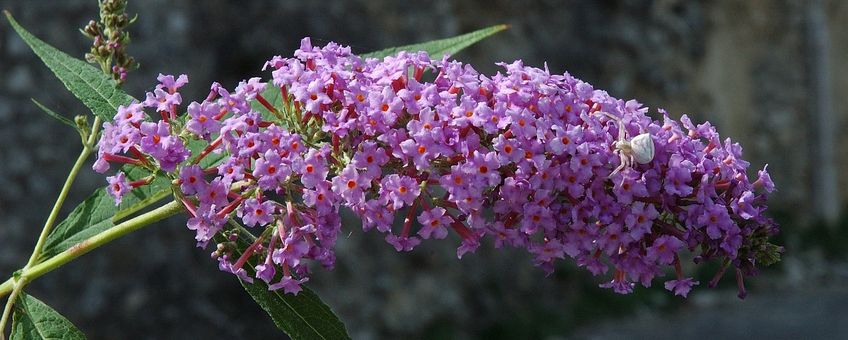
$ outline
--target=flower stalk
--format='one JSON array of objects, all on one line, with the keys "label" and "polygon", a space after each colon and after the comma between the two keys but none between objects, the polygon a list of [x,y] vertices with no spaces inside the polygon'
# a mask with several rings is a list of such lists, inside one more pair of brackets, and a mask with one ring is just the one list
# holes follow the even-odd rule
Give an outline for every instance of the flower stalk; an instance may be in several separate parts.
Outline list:
[{"label": "flower stalk", "polygon": [[100,123],[100,118],[96,117],[94,121],[89,135],[77,159],[71,169],[68,176],[65,181],[58,197],[47,219],[29,260],[26,265],[25,269],[35,265],[39,258],[45,242],[55,223],[60,210],[66,199],[72,185],[81,168],[94,149],[97,137],[97,133]]},{"label": "flower stalk", "polygon": [[95,249],[120,237],[183,211],[183,205],[177,201],[172,201],[148,212],[123,222],[87,239],[48,259],[20,271],[18,279],[10,278],[0,285],[0,296],[4,296],[30,282],[55,269]]}]

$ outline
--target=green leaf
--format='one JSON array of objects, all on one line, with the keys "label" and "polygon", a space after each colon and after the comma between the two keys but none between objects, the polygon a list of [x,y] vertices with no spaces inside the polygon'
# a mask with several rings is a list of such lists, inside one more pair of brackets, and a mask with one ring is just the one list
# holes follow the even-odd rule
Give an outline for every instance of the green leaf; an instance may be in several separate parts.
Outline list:
[{"label": "green leaf", "polygon": [[77,127],[75,123],[69,119],[55,112],[43,105],[39,102],[33,98],[31,98],[32,102],[38,106],[42,110],[47,114],[60,122],[72,127],[72,128],[77,129]]},{"label": "green leaf", "polygon": [[18,24],[8,11],[3,11],[12,26],[19,35],[48,67],[76,97],[82,101],[94,114],[106,121],[111,121],[120,105],[127,105],[134,99],[118,88],[109,75],[105,75],[102,71],[83,61],[72,57],[38,39]]},{"label": "green leaf", "polygon": [[[155,180],[149,184],[134,189],[124,196],[120,206],[115,206],[114,200],[108,193],[104,186],[98,189],[77,207],[61,222],[51,232],[47,237],[40,259],[46,259],[56,255],[85,240],[112,227],[123,219],[171,195],[172,191],[170,181],[162,176],[158,176]],[[134,166],[125,166],[121,169],[126,173],[128,181],[138,180],[150,175],[148,170]],[[224,154],[211,153],[200,162],[200,166],[206,168],[216,165],[224,158]],[[197,155],[208,143],[198,140],[192,140],[187,144],[193,155]]]},{"label": "green leaf", "polygon": [[[41,259],[54,256],[82,241],[112,227],[121,219],[135,213],[170,194],[170,184],[167,180],[160,178],[151,184],[135,189],[125,196],[121,205],[116,207],[104,187],[99,189],[71,212],[69,216],[56,227],[47,238]],[[9,13],[5,12],[10,23],[23,39],[73,94],[77,97],[98,116],[107,121],[111,120],[120,105],[128,105],[134,99],[115,86],[110,77],[83,61],[74,58],[50,46],[32,35],[19,25]],[[245,284],[245,289],[271,316],[276,325],[285,331],[294,339],[344,339],[349,338],[342,323],[314,293],[307,289],[295,296],[268,291],[262,282],[255,284]],[[36,326],[44,323],[62,325],[71,323],[50,310],[58,319],[36,319],[24,309],[14,317],[16,321],[15,334],[20,334],[19,338],[38,338],[41,334]],[[62,339],[83,339],[82,335],[75,337],[78,330],[62,326],[66,330],[47,337]],[[148,175],[142,168],[130,167],[126,174],[131,181]],[[219,162],[223,156],[211,154],[201,163],[208,166]],[[204,143],[191,143],[190,148],[195,155],[202,148]],[[279,95],[268,94],[274,104],[279,104]],[[34,300],[42,310],[50,308],[32,298],[27,298]]]},{"label": "green leaf", "polygon": [[[261,96],[267,100],[273,107],[279,110],[283,109],[283,100],[281,91],[279,87],[272,85],[274,84],[270,82],[264,91],[262,91]],[[250,104],[252,109],[262,114],[262,118],[267,121],[278,122],[279,120],[263,105],[258,101],[254,101]]]},{"label": "green leaf", "polygon": [[[56,226],[46,239],[41,257],[43,259],[50,258],[91,237],[114,226],[121,218],[126,217],[170,195],[171,193],[169,181],[163,178],[158,178],[150,184],[134,189],[124,197],[120,206],[115,206],[114,200],[107,192],[105,188],[99,188],[81,204],[76,207],[68,216],[68,217]],[[128,180],[133,181],[148,175],[147,170],[136,167],[125,167]]]},{"label": "green leaf", "polygon": [[774,264],[780,261],[782,252],[784,248],[769,242],[765,242],[761,247],[759,251],[754,255],[758,263],[764,266],[769,266]]},{"label": "green leaf", "polygon": [[507,29],[509,25],[497,25],[454,37],[422,43],[390,48],[361,55],[364,58],[384,58],[402,51],[414,52],[417,51],[424,51],[428,53],[432,59],[439,58],[446,54],[452,55],[469,46],[497,33]]},{"label": "green leaf", "polygon": [[10,339],[15,340],[19,339],[24,340],[38,339],[63,340],[71,340],[86,339],[83,333],[68,320],[57,312],[42,302],[35,298],[22,292],[15,304]]},{"label": "green leaf", "polygon": [[[296,295],[286,294],[280,291],[270,291],[265,283],[260,280],[254,280],[254,283],[240,282],[248,293],[269,315],[277,327],[285,332],[291,339],[346,339],[350,338],[343,323],[333,312],[313,291],[302,285],[303,290]],[[237,253],[241,254],[249,245],[244,239],[254,237],[242,229],[241,234],[237,242]],[[244,266],[245,270],[252,276],[257,262],[253,259],[249,259]],[[219,234],[215,239],[220,242],[228,241]]]},{"label": "green leaf", "polygon": [[[510,27],[502,24],[489,27],[455,37],[408,45],[398,47],[394,47],[361,55],[364,58],[383,58],[397,53],[403,51],[413,52],[414,51],[425,51],[433,58],[439,57],[445,54],[452,55],[486,38]],[[275,108],[280,109],[283,107],[282,96],[279,88],[271,84],[260,94]],[[257,101],[252,102],[252,108],[261,113],[265,120],[278,121],[267,109]]]},{"label": "green leaf", "polygon": [[[158,176],[155,180],[149,184],[134,189],[124,196],[120,206],[115,206],[114,200],[108,193],[105,187],[99,188],[69,214],[67,218],[58,224],[49,234],[44,246],[41,259],[46,259],[56,255],[85,240],[112,227],[123,219],[140,211],[172,194],[171,182],[162,176]],[[150,175],[148,170],[134,166],[124,166],[121,170],[125,172],[129,181],[137,180]],[[204,169],[218,164],[226,156],[222,154],[210,153],[198,164]],[[190,140],[187,146],[193,155],[197,155],[209,144],[205,141],[199,140]]]},{"label": "green leaf", "polygon": [[244,288],[251,296],[271,317],[277,327],[286,332],[289,337],[293,339],[349,339],[344,325],[326,304],[324,304],[316,294],[306,287],[296,295],[287,294],[277,291],[269,291],[267,285],[259,279],[251,283],[241,282]]}]

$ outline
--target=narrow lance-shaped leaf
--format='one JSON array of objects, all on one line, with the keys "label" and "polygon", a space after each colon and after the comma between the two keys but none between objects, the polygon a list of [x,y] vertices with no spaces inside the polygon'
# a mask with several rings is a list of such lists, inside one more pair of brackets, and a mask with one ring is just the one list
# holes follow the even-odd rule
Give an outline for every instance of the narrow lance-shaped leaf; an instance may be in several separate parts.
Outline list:
[{"label": "narrow lance-shaped leaf", "polygon": [[[48,236],[43,249],[42,258],[49,258],[93,236],[114,226],[119,219],[135,212],[170,195],[170,182],[162,178],[157,178],[154,182],[131,191],[128,195],[124,196],[120,206],[116,206],[114,200],[107,192],[105,188],[99,188],[88,198],[71,212],[65,220],[58,224]],[[125,167],[128,179],[137,180],[147,175],[146,170],[135,167]]]},{"label": "narrow lance-shaped leaf", "polygon": [[[302,290],[296,295],[286,294],[281,291],[270,291],[265,283],[260,280],[254,280],[254,283],[240,282],[248,293],[269,315],[277,327],[282,330],[292,339],[350,339],[343,323],[323,301],[312,291],[303,285]],[[253,237],[245,232],[241,232],[242,236],[237,241],[237,253],[241,254],[249,245],[244,239]],[[249,259],[244,267],[250,275],[254,274],[254,268],[257,263],[254,259]],[[216,240],[221,242],[228,241],[219,235]]]},{"label": "narrow lance-shaped leaf", "polygon": [[[166,197],[171,196],[171,183],[165,178],[160,176],[151,183],[132,190],[129,194],[123,197],[121,205],[115,206],[113,198],[107,193],[106,188],[99,188],[81,204],[70,213],[67,218],[57,225],[47,238],[41,258],[49,258],[63,251],[84,240],[110,228],[122,219]],[[129,181],[138,180],[150,174],[147,170],[133,166],[126,166],[122,169],[126,174]],[[212,153],[199,164],[204,168],[212,166],[220,162],[224,155]],[[192,141],[188,146],[193,154],[198,154],[206,144],[200,141]]]},{"label": "narrow lance-shaped leaf", "polygon": [[[81,241],[113,226],[119,219],[139,210],[167,196],[170,192],[170,183],[161,177],[152,183],[134,190],[126,197],[120,207],[116,207],[104,188],[99,189],[77,208],[51,232],[46,242],[42,258],[50,257]],[[22,38],[73,94],[77,97],[98,116],[109,122],[117,111],[119,106],[131,103],[134,99],[117,87],[109,75],[81,60],[71,57],[37,38],[21,26],[8,11],[3,11],[12,26]],[[147,175],[143,170],[130,167],[124,167],[130,180],[139,179]],[[223,156],[210,154],[200,165],[209,166],[217,163]],[[193,154],[197,154],[205,145],[196,141],[188,145]],[[41,107],[52,116],[61,117],[36,102]]]},{"label": "narrow lance-shaped leaf", "polygon": [[86,339],[83,333],[68,320],[60,314],[42,302],[35,298],[22,292],[15,303],[10,340],[31,340],[35,339],[50,340],[79,340]]},{"label": "narrow lance-shaped leaf", "polygon": [[469,46],[497,33],[507,29],[509,25],[497,25],[454,37],[415,44],[389,48],[382,50],[364,54],[361,56],[364,58],[383,58],[387,56],[393,55],[401,51],[407,51],[411,52],[420,51],[425,51],[433,58],[438,58],[446,54],[452,55]]},{"label": "narrow lance-shaped leaf", "polygon": [[[326,304],[321,301],[315,293],[305,287],[296,296],[275,291],[269,291],[267,285],[263,282],[258,280],[251,283],[241,282],[245,289],[251,296],[269,315],[277,326],[288,334],[292,339],[327,339],[348,338],[344,325]],[[385,49],[363,55],[363,57],[380,58],[403,51],[426,51],[432,56],[455,53],[483,39],[506,29],[507,25],[498,25],[452,38],[444,39],[423,43]],[[262,94],[274,107],[281,107],[280,88],[269,86]],[[264,106],[256,104],[253,108],[269,117],[268,111]],[[245,267],[251,273],[255,263],[249,260]],[[247,249],[247,244],[239,242],[239,253]],[[223,242],[227,240],[218,239]]]},{"label": "narrow lance-shaped leaf", "polygon": [[31,98],[32,102],[47,114],[53,118],[57,120],[62,123],[72,127],[72,128],[77,129],[77,127],[74,122],[67,118],[59,114],[48,108],[33,98]]},{"label": "narrow lance-shaped leaf", "polygon": [[94,114],[100,117],[105,121],[110,121],[120,105],[127,105],[134,99],[118,88],[109,75],[105,75],[102,71],[83,61],[72,57],[40,40],[18,24],[8,11],[3,11],[12,26],[19,35],[48,67],[76,97],[82,101]]},{"label": "narrow lance-shaped leaf", "polygon": [[[47,239],[42,256],[47,259],[86,239],[112,227],[118,218],[138,210],[168,195],[169,183],[159,178],[156,182],[135,190],[117,208],[104,188],[99,189],[57,226]],[[52,47],[32,35],[22,28],[7,11],[6,16],[14,28],[23,39],[65,85],[76,96],[97,115],[107,121],[111,119],[119,106],[129,104],[134,99],[115,87],[111,79],[95,68]],[[245,287],[263,307],[271,313],[274,322],[296,339],[322,338],[327,339],[348,338],[343,325],[327,306],[311,291],[306,290],[297,296],[282,297],[279,293],[267,291],[267,286],[252,285]],[[17,329],[24,338],[33,335],[34,326],[41,321],[22,318]],[[136,168],[128,171],[128,178],[135,179],[145,175],[143,170]],[[211,158],[203,163],[215,163]]]},{"label": "narrow lance-shaped leaf", "polygon": [[[80,99],[94,114],[106,121],[110,121],[120,105],[130,104],[134,99],[118,88],[109,76],[83,61],[69,56],[39,39],[20,26],[7,10],[3,12],[14,29],[39,57],[76,97]],[[166,196],[169,192],[169,182],[158,180],[143,188],[133,191],[131,196],[126,197],[121,207],[116,207],[104,188],[99,189],[77,208],[51,232],[46,241],[41,258],[48,258],[65,250],[73,245],[113,226],[114,215],[130,214]],[[65,123],[75,127],[73,123],[64,119],[34,100],[37,105],[56,118]],[[137,171],[128,171],[128,178],[137,179],[147,175],[137,169]]]},{"label": "narrow lance-shaped leaf", "polygon": [[[452,55],[474,44],[499,32],[506,30],[510,26],[501,24],[489,27],[465,34],[449,38],[402,46],[389,48],[377,51],[362,54],[361,57],[366,58],[383,58],[397,53],[403,51],[411,52],[418,51],[425,51],[432,57],[440,56],[445,54]],[[262,92],[262,96],[266,99],[275,107],[280,108],[282,104],[280,89],[274,86],[269,86]],[[263,113],[263,116],[267,118],[271,116],[267,109],[258,103],[254,103],[253,108],[258,111]]]},{"label": "narrow lance-shaped leaf", "polygon": [[344,325],[327,305],[323,303],[317,295],[307,287],[302,287],[302,291],[295,296],[278,291],[269,291],[267,285],[260,280],[253,283],[241,282],[244,288],[251,296],[271,317],[277,327],[284,331],[293,339],[349,339]]},{"label": "narrow lance-shaped leaf", "polygon": [[[85,239],[113,226],[118,217],[123,217],[167,195],[169,190],[167,181],[153,182],[144,189],[135,189],[132,195],[124,198],[125,202],[116,208],[104,189],[100,189],[78,208],[52,232],[45,246],[45,256],[52,256]],[[262,282],[254,284],[245,284],[245,289],[271,316],[275,323],[295,339],[321,338],[325,339],[348,338],[343,324],[333,313],[314,293],[307,289],[295,296],[269,291]],[[23,38],[75,95],[97,114],[108,121],[120,105],[128,104],[133,99],[115,87],[109,78],[96,69],[53,48],[34,37],[17,24],[10,15],[6,13],[11,23]],[[506,26],[496,26],[454,38],[390,49],[370,54],[371,57],[379,57],[403,50],[424,50],[434,55],[456,52],[486,37],[506,28]],[[130,171],[127,177],[138,178],[144,174]],[[213,164],[218,160],[208,159],[204,163]],[[276,105],[279,98],[272,98]],[[279,91],[269,87],[268,91]]]}]

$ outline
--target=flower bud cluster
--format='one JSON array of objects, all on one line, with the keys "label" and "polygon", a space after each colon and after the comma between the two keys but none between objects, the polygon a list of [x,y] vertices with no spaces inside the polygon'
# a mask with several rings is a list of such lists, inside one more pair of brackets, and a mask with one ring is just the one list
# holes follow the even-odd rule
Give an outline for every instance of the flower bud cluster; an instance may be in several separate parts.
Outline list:
[{"label": "flower bud cluster", "polygon": [[127,0],[101,0],[99,4],[100,8],[100,22],[90,21],[85,27],[80,30],[84,35],[93,41],[89,52],[85,54],[86,61],[100,65],[103,70],[112,74],[113,79],[120,84],[125,81],[127,72],[138,66],[134,58],[128,55],[125,49],[130,40],[129,33],[125,30],[135,20],[129,18],[126,12]]},{"label": "flower bud cluster", "polygon": [[[535,264],[550,274],[555,260],[568,257],[597,276],[612,272],[601,286],[629,294],[637,282],[647,286],[667,268],[674,268],[675,276],[664,283],[666,288],[684,297],[697,282],[683,273],[681,258],[694,258],[696,263],[717,258],[723,265],[714,282],[732,264],[743,292],[741,276],[755,274],[755,266],[774,262],[781,249],[767,241],[779,228],[764,215],[767,194],[775,189],[765,167],[750,181],[740,145],[720,138],[711,123],[695,124],[684,115],[678,122],[661,110],[662,120],[650,119],[646,108],[634,100],[619,100],[568,74],[558,75],[517,62],[499,64],[505,70],[490,77],[479,73],[469,65],[446,58],[435,60],[422,53],[401,53],[383,60],[359,58],[346,47],[331,43],[319,49],[306,37],[292,58],[274,57],[264,65],[273,75],[267,83],[256,77],[240,83],[232,92],[215,83],[205,101],[189,103],[186,116],[178,114],[182,100],[177,90],[187,79],[160,75],[160,84],[143,102],[121,107],[113,122],[106,124],[95,169],[105,172],[109,162],[131,163],[171,177],[190,216],[188,223],[201,247],[218,235],[230,238],[213,251],[222,269],[248,280],[259,278],[273,288],[296,294],[308,278],[310,261],[331,268],[335,260],[334,245],[341,230],[340,208],[348,208],[363,220],[363,230],[377,229],[397,251],[410,251],[426,239],[458,239],[457,257],[476,250],[486,238],[496,247],[522,247],[533,255]],[[138,184],[120,173],[110,179],[109,190],[117,199]],[[245,251],[238,250],[237,221],[256,232]],[[637,160],[619,167],[636,149],[627,142],[641,134]],[[212,153],[224,156],[216,165],[202,168],[200,161]],[[192,140],[204,141],[206,148],[192,154],[185,146]],[[160,121],[152,122],[142,109],[159,111]]]}]

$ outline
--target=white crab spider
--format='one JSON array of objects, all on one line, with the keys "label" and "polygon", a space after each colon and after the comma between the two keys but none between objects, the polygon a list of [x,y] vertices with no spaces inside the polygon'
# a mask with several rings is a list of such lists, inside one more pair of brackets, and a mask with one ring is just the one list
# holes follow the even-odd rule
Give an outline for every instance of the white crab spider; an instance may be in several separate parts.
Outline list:
[{"label": "white crab spider", "polygon": [[616,121],[619,127],[618,140],[615,144],[615,152],[619,154],[620,158],[620,165],[608,176],[611,177],[628,167],[632,167],[633,163],[646,164],[652,161],[654,157],[654,144],[650,133],[644,133],[640,134],[628,141],[625,137],[625,130],[624,125],[620,118],[606,112],[598,111],[597,113],[602,114]]}]

